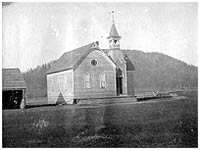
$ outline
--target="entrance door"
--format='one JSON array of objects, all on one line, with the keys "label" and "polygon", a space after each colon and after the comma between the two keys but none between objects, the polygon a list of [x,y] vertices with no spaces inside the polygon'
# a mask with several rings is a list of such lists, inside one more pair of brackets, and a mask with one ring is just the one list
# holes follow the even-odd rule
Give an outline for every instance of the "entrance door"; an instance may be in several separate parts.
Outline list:
[{"label": "entrance door", "polygon": [[116,91],[117,89],[117,95],[123,94],[122,93],[122,77],[117,77],[116,79],[117,87]]}]

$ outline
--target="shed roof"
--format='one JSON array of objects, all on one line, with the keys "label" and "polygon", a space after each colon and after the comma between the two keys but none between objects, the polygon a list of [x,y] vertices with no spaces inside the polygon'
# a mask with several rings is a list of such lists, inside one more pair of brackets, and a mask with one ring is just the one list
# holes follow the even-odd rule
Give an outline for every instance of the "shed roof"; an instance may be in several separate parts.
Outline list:
[{"label": "shed roof", "polygon": [[46,73],[47,74],[49,74],[54,73],[71,69],[76,69],[79,65],[87,56],[92,50],[99,50],[103,52],[104,53],[103,51],[99,49],[99,45],[98,41],[91,43],[87,45],[81,47],[65,53],[58,59]]},{"label": "shed roof", "polygon": [[26,88],[25,82],[21,73],[19,69],[17,68],[10,68],[6,69],[2,69],[2,88],[3,90],[8,89],[21,88],[19,89],[23,88],[22,89]]}]

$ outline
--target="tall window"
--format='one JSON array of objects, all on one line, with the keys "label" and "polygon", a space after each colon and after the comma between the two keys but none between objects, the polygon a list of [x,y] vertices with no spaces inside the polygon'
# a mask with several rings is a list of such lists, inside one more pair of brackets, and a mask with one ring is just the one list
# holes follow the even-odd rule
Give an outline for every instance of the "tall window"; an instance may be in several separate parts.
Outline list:
[{"label": "tall window", "polygon": [[68,87],[67,76],[64,76],[64,90],[67,91],[68,89]]},{"label": "tall window", "polygon": [[84,80],[84,87],[86,88],[90,88],[90,74],[88,72],[86,75],[85,73]]},{"label": "tall window", "polygon": [[61,76],[60,79],[60,88],[63,92],[64,88],[64,76]]},{"label": "tall window", "polygon": [[53,79],[50,78],[49,80],[48,87],[49,91],[53,91]]},{"label": "tall window", "polygon": [[60,79],[58,75],[57,82],[57,91],[60,91]]},{"label": "tall window", "polygon": [[55,91],[55,80],[56,79],[52,78],[52,91]]},{"label": "tall window", "polygon": [[100,74],[100,87],[101,89],[105,89],[106,87],[106,83],[105,74]]}]

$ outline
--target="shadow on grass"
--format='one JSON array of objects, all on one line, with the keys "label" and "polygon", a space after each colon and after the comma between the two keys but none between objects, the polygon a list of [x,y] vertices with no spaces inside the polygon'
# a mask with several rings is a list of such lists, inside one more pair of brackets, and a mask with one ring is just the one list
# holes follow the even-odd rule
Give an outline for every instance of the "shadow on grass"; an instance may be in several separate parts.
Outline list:
[{"label": "shadow on grass", "polygon": [[26,109],[33,108],[41,107],[48,106],[56,106],[58,104],[43,104],[39,105],[26,105]]}]

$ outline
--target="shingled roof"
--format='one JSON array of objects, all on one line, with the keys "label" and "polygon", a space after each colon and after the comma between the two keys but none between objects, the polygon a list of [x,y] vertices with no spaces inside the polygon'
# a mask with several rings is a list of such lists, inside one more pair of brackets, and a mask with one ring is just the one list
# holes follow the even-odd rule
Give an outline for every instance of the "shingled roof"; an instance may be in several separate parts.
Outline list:
[{"label": "shingled roof", "polygon": [[[52,66],[46,73],[46,74],[50,74],[67,70],[72,69],[76,69],[80,64],[88,55],[91,51],[96,50],[98,50],[104,53],[108,56],[107,54],[109,50],[110,49],[99,49],[99,45],[98,41],[91,43],[87,45],[83,46],[68,52],[64,53]],[[129,59],[125,59],[127,60],[127,70],[135,70],[135,68],[131,61]],[[113,58],[108,57],[114,64],[117,68],[119,68],[116,63],[111,59]]]},{"label": "shingled roof", "polygon": [[120,38],[122,37],[120,36],[119,35],[119,34],[114,23],[113,23],[108,37],[107,38],[113,37]]},{"label": "shingled roof", "polygon": [[17,68],[10,68],[8,69],[2,69],[2,88],[3,90],[8,89],[20,89],[18,88],[22,89],[26,88],[25,82],[21,73],[19,69]]},{"label": "shingled roof", "polygon": [[[76,69],[79,64],[84,60],[91,51],[95,49],[95,50],[99,50],[101,51],[98,46],[100,46],[99,45],[98,41],[91,43],[87,45],[81,47],[65,53],[58,59],[46,73],[47,74],[49,74],[54,73],[71,69]],[[102,52],[104,53],[103,50]]]}]

